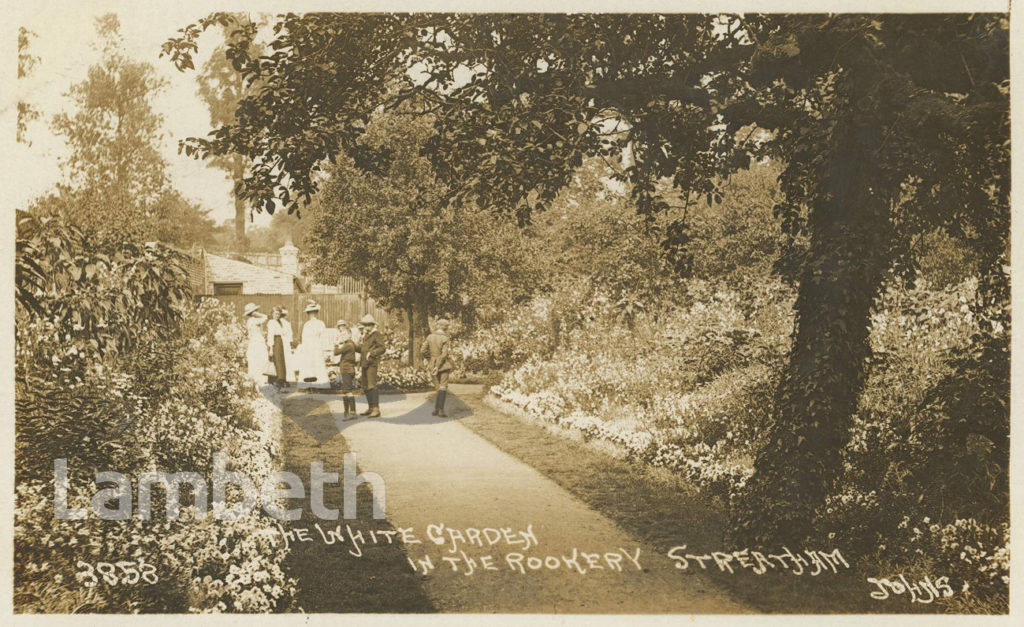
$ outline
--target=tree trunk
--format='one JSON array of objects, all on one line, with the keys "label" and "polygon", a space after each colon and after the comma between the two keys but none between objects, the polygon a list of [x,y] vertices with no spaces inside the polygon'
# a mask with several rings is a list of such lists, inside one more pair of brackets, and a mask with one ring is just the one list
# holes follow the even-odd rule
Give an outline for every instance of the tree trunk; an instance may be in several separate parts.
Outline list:
[{"label": "tree trunk", "polygon": [[870,309],[890,264],[888,200],[870,188],[878,179],[874,156],[881,130],[869,120],[848,119],[837,125],[832,160],[823,185],[825,192],[814,206],[810,218],[811,242],[795,305],[797,320],[789,361],[776,392],[767,446],[756,455],[755,472],[733,510],[733,539],[758,546],[798,545],[812,535],[815,512],[825,499],[842,467],[841,451],[849,439],[849,428],[865,378],[869,346]]},{"label": "tree trunk", "polygon": [[234,184],[233,193],[235,213],[234,222],[235,239],[236,247],[239,252],[248,250],[248,240],[246,234],[246,206],[244,201],[240,196],[238,192],[242,183],[244,175],[244,164],[241,158],[237,158],[232,169],[232,179]]}]

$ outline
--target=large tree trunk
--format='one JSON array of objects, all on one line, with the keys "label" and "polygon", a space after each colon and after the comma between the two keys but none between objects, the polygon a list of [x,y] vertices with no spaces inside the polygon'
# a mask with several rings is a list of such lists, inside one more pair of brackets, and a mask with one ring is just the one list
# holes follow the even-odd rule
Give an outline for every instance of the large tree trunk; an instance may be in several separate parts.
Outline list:
[{"label": "large tree trunk", "polygon": [[874,158],[881,131],[869,121],[851,119],[836,127],[835,150],[824,184],[827,192],[813,208],[810,218],[811,242],[796,301],[797,320],[789,362],[775,395],[772,424],[766,446],[756,457],[755,473],[732,513],[734,538],[758,546],[798,545],[812,535],[815,510],[821,505],[841,470],[841,451],[849,439],[849,427],[865,379],[869,345],[870,309],[890,264],[888,200],[870,186],[878,180]]},{"label": "large tree trunk", "polygon": [[233,191],[235,214],[234,221],[235,241],[238,251],[244,251],[248,249],[248,240],[246,234],[246,206],[244,201],[239,195],[237,190],[240,189],[244,175],[244,164],[241,158],[236,158],[235,162],[232,169],[232,178],[234,186]]}]

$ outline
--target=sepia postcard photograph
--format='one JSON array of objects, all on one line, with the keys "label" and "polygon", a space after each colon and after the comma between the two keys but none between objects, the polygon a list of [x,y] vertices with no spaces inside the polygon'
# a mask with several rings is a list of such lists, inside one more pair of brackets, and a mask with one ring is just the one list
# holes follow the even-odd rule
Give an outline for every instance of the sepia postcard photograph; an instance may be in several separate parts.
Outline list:
[{"label": "sepia postcard photograph", "polygon": [[214,613],[205,621],[375,621],[380,624],[730,624],[789,614],[799,621],[922,624],[978,618],[1011,624],[1011,31],[1010,4],[653,3],[280,3],[118,2],[6,4],[4,102],[4,357],[12,368],[4,386],[4,604],[12,622],[106,624]]}]

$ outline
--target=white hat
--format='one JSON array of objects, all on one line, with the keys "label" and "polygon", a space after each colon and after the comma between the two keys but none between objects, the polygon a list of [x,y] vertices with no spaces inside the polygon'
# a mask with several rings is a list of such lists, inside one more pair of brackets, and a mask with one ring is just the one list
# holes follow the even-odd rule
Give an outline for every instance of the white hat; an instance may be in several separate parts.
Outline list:
[{"label": "white hat", "polygon": [[260,308],[259,306],[252,302],[245,305],[243,316],[248,316]]},{"label": "white hat", "polygon": [[363,316],[360,320],[360,324],[367,325],[376,325],[375,319],[371,314],[367,313],[367,314]]},{"label": "white hat", "polygon": [[346,320],[342,319],[338,319],[335,326],[338,327],[343,327],[347,328],[348,324]]},{"label": "white hat", "polygon": [[315,302],[310,300],[303,312],[320,312],[320,306]]}]

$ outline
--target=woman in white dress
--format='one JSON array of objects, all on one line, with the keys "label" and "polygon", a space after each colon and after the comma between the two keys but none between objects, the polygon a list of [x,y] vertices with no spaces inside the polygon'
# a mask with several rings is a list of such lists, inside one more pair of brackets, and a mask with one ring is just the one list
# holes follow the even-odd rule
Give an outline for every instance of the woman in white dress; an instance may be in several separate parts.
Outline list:
[{"label": "woman in white dress", "polygon": [[320,306],[311,300],[304,310],[308,318],[303,326],[301,333],[302,341],[297,350],[299,357],[299,376],[298,387],[318,387],[329,388],[329,381],[325,358],[325,351],[334,348],[327,344],[326,326],[319,318]]},{"label": "woman in white dress", "polygon": [[258,312],[259,306],[251,302],[245,306],[243,314],[245,320],[248,336],[248,344],[246,353],[248,374],[257,387],[265,381],[264,369],[268,361],[268,352],[265,341],[263,326],[267,319],[266,315]]}]

